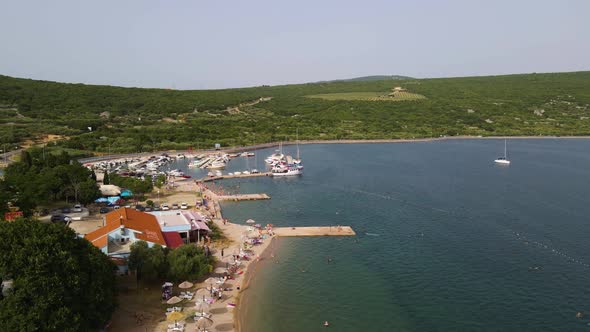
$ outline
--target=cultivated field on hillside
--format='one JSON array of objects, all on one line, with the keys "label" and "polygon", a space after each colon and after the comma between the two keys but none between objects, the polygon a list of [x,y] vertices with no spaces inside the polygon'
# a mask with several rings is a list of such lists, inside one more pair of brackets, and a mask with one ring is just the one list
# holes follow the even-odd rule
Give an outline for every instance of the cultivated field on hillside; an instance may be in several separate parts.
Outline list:
[{"label": "cultivated field on hillside", "polygon": [[392,93],[384,92],[359,92],[337,93],[323,94],[309,95],[305,97],[312,98],[318,98],[328,100],[350,100],[373,101],[404,101],[421,99],[425,99],[425,97],[421,95],[405,91],[401,91]]},{"label": "cultivated field on hillside", "polygon": [[495,136],[506,135],[590,135],[590,72],[527,74],[479,77],[369,81],[331,82],[216,90],[192,90],[148,89],[59,83],[0,76],[0,145],[22,145],[26,142],[42,140],[47,134],[70,138],[50,143],[61,148],[105,152],[137,152],[157,150],[212,147],[215,142],[226,146],[235,146],[274,141],[295,140],[297,130],[301,140],[344,139],[381,139],[467,135]]}]

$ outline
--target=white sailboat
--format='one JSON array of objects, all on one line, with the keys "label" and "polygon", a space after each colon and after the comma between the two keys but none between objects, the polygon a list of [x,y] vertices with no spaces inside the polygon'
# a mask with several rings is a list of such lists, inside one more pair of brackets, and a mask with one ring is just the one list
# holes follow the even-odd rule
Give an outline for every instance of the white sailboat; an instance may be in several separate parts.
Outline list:
[{"label": "white sailboat", "polygon": [[495,163],[500,164],[508,165],[510,164],[510,160],[508,160],[507,155],[507,141],[505,138],[505,146],[504,153],[504,157],[500,157],[494,160]]},{"label": "white sailboat", "polygon": [[299,166],[300,166],[301,162],[299,146],[298,131],[298,127],[297,129],[297,142],[296,140],[297,146],[297,154],[296,159],[293,160],[293,163]]}]

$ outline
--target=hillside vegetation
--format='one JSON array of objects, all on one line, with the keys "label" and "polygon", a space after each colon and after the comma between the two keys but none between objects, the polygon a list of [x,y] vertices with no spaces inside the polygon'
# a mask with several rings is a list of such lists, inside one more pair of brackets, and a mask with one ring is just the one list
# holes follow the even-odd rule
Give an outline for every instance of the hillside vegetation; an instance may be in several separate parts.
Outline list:
[{"label": "hillside vegetation", "polygon": [[364,81],[371,81],[392,80],[409,80],[413,79],[412,77],[397,75],[371,75],[373,76],[368,76],[358,77],[346,79],[341,79],[325,81],[321,81],[320,83],[333,82],[348,82],[352,81],[355,82]]},{"label": "hillside vegetation", "polygon": [[[436,137],[443,135],[590,135],[590,72],[535,74],[460,78],[333,82],[218,90],[181,91],[175,90],[130,88],[58,83],[0,76],[0,143],[19,144],[28,139],[38,139],[50,134],[70,138],[53,143],[66,148],[118,152],[133,152],[194,147],[211,147],[215,142],[227,146],[293,139],[298,127],[300,139],[358,139]],[[426,98],[393,102],[389,101],[310,98],[306,96],[338,94],[381,95],[398,86]]]}]

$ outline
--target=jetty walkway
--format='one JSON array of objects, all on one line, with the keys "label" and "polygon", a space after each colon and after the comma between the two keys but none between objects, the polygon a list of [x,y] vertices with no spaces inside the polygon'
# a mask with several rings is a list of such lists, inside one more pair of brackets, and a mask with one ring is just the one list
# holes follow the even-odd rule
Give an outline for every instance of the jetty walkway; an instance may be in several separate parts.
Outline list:
[{"label": "jetty walkway", "polygon": [[270,199],[270,195],[269,197],[266,193],[261,193],[259,194],[249,194],[227,195],[217,195],[217,200],[222,201],[233,201],[262,200],[266,200]]},{"label": "jetty walkway", "polygon": [[[312,227],[274,227],[273,232],[280,237],[301,237],[324,236],[355,236],[356,234],[350,226],[314,226]],[[269,200],[271,197],[264,193],[254,194],[220,195],[207,188],[203,194],[211,199],[212,210],[216,221],[221,223],[223,219],[221,209],[220,202],[227,201]],[[218,177],[209,177],[201,179],[202,183],[221,179],[245,177],[251,177],[270,176],[270,173],[262,173],[234,175],[226,175]]]},{"label": "jetty walkway", "polygon": [[284,237],[295,237],[318,236],[355,236],[356,234],[350,226],[321,226],[317,227],[316,226],[312,227],[274,227],[273,231],[277,236]]},{"label": "jetty walkway", "polygon": [[205,182],[209,182],[217,180],[225,179],[242,178],[260,177],[267,176],[271,176],[271,172],[263,172],[259,173],[244,174],[234,175],[226,175],[210,177],[204,177],[197,181]]}]

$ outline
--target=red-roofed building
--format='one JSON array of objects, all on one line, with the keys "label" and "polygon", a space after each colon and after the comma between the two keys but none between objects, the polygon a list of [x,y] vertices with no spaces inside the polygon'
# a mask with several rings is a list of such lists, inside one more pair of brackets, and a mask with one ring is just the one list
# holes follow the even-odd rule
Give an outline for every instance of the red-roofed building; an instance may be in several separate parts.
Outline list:
[{"label": "red-roofed building", "polygon": [[105,226],[83,236],[104,253],[110,256],[121,257],[127,257],[130,252],[130,245],[135,242],[141,240],[147,242],[150,247],[157,244],[166,247],[167,243],[161,231],[160,226],[156,218],[150,214],[127,208],[123,208],[113,211],[105,215]]},{"label": "red-roofed building", "polygon": [[163,232],[163,235],[168,247],[173,249],[178,247],[184,244],[183,240],[178,232]]}]

